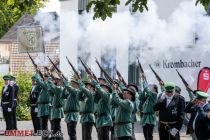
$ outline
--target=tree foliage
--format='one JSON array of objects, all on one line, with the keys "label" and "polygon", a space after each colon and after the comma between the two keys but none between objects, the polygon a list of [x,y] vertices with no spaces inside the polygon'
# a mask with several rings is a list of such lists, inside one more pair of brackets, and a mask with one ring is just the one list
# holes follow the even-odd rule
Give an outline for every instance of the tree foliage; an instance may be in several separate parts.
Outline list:
[{"label": "tree foliage", "polygon": [[30,14],[34,14],[37,10],[39,8],[44,6],[49,0],[0,0],[0,38],[15,24],[20,17],[24,15],[26,12]]},{"label": "tree foliage", "polygon": [[[120,4],[120,0],[93,0],[89,2],[86,8],[88,13],[90,11],[91,7],[93,7],[94,13],[93,19],[102,18],[100,19],[104,20],[108,17],[112,17],[112,13],[115,12],[115,8]],[[136,11],[143,12],[145,10],[149,11],[147,6],[148,0],[127,0],[127,3],[126,1],[125,6],[131,5],[132,12],[138,12]],[[196,6],[199,2],[200,3],[207,9],[208,5],[210,1],[210,0],[197,0],[196,2]]]}]

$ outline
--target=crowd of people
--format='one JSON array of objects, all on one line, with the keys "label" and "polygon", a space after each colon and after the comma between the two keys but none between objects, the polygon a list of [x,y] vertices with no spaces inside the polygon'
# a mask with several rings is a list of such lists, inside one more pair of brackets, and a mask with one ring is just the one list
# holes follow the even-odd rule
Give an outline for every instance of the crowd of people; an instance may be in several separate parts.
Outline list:
[{"label": "crowd of people", "polygon": [[[50,121],[51,130],[54,135],[50,136],[48,135],[42,136],[42,140],[61,140],[63,139],[61,127],[61,119],[64,118],[66,123],[69,137],[69,140],[76,140],[76,127],[79,120],[82,127],[82,140],[92,140],[91,136],[93,127],[96,127],[98,140],[133,140],[137,139],[134,132],[134,124],[137,120],[136,115],[140,116],[140,123],[143,129],[144,136],[145,140],[153,140],[153,135],[154,127],[158,124],[159,136],[160,140],[180,140],[180,131],[183,125],[185,113],[190,113],[191,115],[187,128],[187,134],[191,135],[193,140],[210,140],[210,105],[207,100],[208,94],[198,90],[193,91],[188,88],[187,90],[191,101],[186,105],[184,97],[181,94],[181,89],[172,82],[160,83],[161,89],[158,90],[158,85],[147,83],[147,81],[144,74],[141,75],[141,85],[131,84],[124,85],[121,79],[115,79],[113,83],[108,82],[106,78],[100,78],[96,79],[91,75],[84,81],[77,77],[69,81],[65,79],[62,73],[58,73],[58,76],[51,76],[45,73],[42,79],[38,72],[31,78],[32,82],[32,87],[29,94],[30,110],[32,120],[34,129],[34,135],[38,135],[39,131],[48,131],[48,124]],[[2,90],[1,108],[2,108],[6,124],[6,130],[17,130],[16,115],[18,86],[15,81],[15,77],[8,75],[3,76],[4,82],[4,86]]]}]

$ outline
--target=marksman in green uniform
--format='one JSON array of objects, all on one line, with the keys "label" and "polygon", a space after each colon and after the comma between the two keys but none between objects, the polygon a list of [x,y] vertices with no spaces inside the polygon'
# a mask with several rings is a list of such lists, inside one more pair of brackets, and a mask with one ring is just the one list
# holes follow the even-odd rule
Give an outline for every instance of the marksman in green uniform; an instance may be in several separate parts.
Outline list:
[{"label": "marksman in green uniform", "polygon": [[[62,97],[67,100],[64,103],[65,123],[66,121],[67,125],[68,134],[70,138],[70,140],[76,140],[76,128],[79,116],[79,111],[80,109],[79,100],[81,90],[80,92],[79,88],[79,84],[77,80],[71,80],[71,84],[63,78],[61,78],[61,80],[63,83],[65,87],[63,91],[63,93]],[[62,74],[59,74],[60,77],[62,77]]]},{"label": "marksman in green uniform", "polygon": [[84,99],[82,100],[84,107],[80,109],[81,117],[80,122],[82,125],[82,140],[92,140],[91,133],[92,135],[92,128],[95,122],[94,107],[94,97],[95,91],[93,86],[90,82],[86,81],[84,83],[80,81],[80,87],[81,93]]},{"label": "marksman in green uniform", "polygon": [[60,78],[56,77],[54,77],[54,83],[51,81],[49,81],[49,87],[51,91],[50,93],[49,91],[50,96],[52,96],[52,108],[51,112],[50,117],[53,123],[53,129],[52,127],[53,135],[52,139],[55,140],[61,140],[63,139],[61,131],[61,127],[60,122],[61,124],[61,119],[64,118],[64,114],[63,107],[64,101],[62,97],[63,89],[61,86]]},{"label": "marksman in green uniform", "polygon": [[132,113],[134,108],[134,104],[133,101],[135,101],[135,92],[133,89],[129,89],[129,88],[123,90],[124,93],[122,94],[123,96],[123,100],[120,96],[119,98],[119,92],[117,91],[117,87],[118,86],[114,85],[115,91],[114,89],[113,98],[114,102],[116,103],[118,107],[117,107],[115,120],[114,124],[114,130],[115,138],[118,140],[130,140],[133,134],[132,125]]},{"label": "marksman in green uniform", "polygon": [[[38,98],[37,102],[38,106],[38,112],[37,116],[40,117],[41,124],[41,128],[43,134],[44,133],[48,132],[48,121],[50,113],[49,108],[49,101],[48,84],[48,79],[47,75],[44,75],[44,79],[41,79],[39,74],[37,71],[35,75],[35,80],[38,86],[40,86],[42,90],[41,91]],[[48,136],[43,135],[42,138],[42,140],[48,140]],[[40,69],[36,70],[39,71],[39,70]]]},{"label": "marksman in green uniform", "polygon": [[96,90],[96,94],[99,94],[100,96],[100,98],[98,102],[97,109],[96,108],[97,112],[96,127],[98,134],[98,140],[109,140],[109,135],[110,127],[112,126],[111,109],[111,104],[110,106],[111,98],[111,94],[112,90],[109,85],[105,84],[100,84],[93,80],[93,77],[90,76],[91,80],[92,80],[92,84],[94,85]]},{"label": "marksman in green uniform", "polygon": [[127,88],[130,88],[135,91],[135,101],[133,101],[134,103],[134,107],[132,115],[132,126],[133,134],[131,138],[131,140],[136,140],[135,135],[135,133],[134,128],[135,130],[134,125],[136,121],[137,123],[137,119],[136,115],[138,111],[139,103],[139,92],[138,94],[139,91],[138,86],[134,84],[129,84],[128,83]]},{"label": "marksman in green uniform", "polygon": [[143,100],[139,102],[141,102],[143,103],[143,107],[141,120],[140,122],[143,128],[143,132],[144,134],[145,140],[153,140],[153,131],[156,124],[156,115],[154,109],[153,109],[155,104],[156,104],[157,99],[158,89],[157,85],[153,84],[149,84],[149,86],[147,83],[144,75],[142,75],[143,86],[144,88],[143,94],[145,97],[140,98],[140,100],[143,99]]}]

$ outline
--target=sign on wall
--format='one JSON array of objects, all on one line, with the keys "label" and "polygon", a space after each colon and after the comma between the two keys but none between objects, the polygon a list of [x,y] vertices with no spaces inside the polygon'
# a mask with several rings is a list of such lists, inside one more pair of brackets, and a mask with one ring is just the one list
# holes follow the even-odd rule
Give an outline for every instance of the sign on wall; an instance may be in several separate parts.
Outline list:
[{"label": "sign on wall", "polygon": [[44,52],[44,48],[42,36],[42,30],[41,26],[20,26],[17,31],[18,35],[17,33],[18,47],[18,51],[19,53],[23,53],[30,52],[30,53],[35,52]]}]

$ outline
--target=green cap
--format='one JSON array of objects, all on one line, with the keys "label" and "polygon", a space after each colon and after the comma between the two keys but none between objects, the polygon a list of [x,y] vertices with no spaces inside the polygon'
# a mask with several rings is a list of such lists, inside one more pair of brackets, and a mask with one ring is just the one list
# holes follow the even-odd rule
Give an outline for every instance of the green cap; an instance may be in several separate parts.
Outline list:
[{"label": "green cap", "polygon": [[73,82],[77,84],[78,84],[80,83],[76,80],[72,79],[71,82]]},{"label": "green cap", "polygon": [[10,78],[10,80],[15,80],[17,78],[11,75]]},{"label": "green cap", "polygon": [[175,88],[175,84],[172,82],[167,82],[166,84],[165,82],[165,87],[166,91],[173,91]]},{"label": "green cap", "polygon": [[5,80],[10,80],[10,75],[4,75],[3,78]]},{"label": "green cap", "polygon": [[34,76],[32,76],[31,79],[33,81],[35,81],[36,77]]},{"label": "green cap", "polygon": [[202,91],[197,91],[196,94],[196,99],[206,99],[210,96],[208,94]]}]

